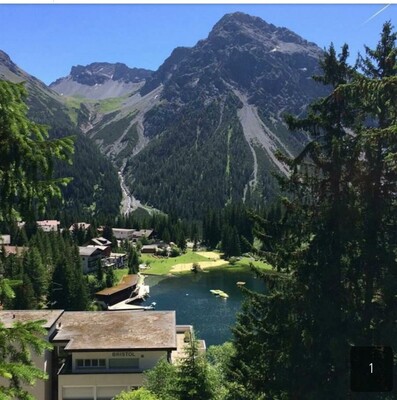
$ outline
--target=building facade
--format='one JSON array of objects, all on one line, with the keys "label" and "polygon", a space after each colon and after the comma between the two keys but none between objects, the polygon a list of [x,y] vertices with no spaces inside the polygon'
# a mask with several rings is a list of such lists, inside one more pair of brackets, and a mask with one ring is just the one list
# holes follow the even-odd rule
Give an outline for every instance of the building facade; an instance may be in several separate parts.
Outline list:
[{"label": "building facade", "polygon": [[48,320],[44,325],[48,333],[46,339],[53,344],[54,350],[34,359],[35,365],[47,372],[50,378],[46,381],[40,381],[28,390],[39,400],[110,400],[123,390],[130,391],[143,385],[144,372],[154,367],[160,359],[164,358],[173,363],[184,354],[186,332],[192,330],[192,326],[176,326],[175,311],[156,311],[142,312],[138,311],[66,312],[59,310],[44,310],[42,311],[0,311],[0,321],[6,325],[16,321],[26,322],[41,319]]}]

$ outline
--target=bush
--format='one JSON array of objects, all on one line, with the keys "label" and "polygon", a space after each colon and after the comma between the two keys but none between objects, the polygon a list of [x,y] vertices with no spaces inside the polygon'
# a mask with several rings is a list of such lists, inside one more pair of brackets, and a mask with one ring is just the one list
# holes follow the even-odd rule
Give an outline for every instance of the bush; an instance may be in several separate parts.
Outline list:
[{"label": "bush", "polygon": [[234,265],[236,264],[238,260],[237,259],[237,258],[233,256],[229,258],[229,264],[233,266]]}]

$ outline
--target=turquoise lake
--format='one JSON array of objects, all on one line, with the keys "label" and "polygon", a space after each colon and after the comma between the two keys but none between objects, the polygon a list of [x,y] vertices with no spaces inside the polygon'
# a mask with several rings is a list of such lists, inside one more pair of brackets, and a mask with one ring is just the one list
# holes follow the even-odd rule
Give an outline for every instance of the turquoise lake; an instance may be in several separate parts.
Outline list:
[{"label": "turquoise lake", "polygon": [[[235,323],[236,315],[240,310],[243,299],[243,293],[236,284],[237,281],[244,281],[249,289],[265,293],[265,283],[248,269],[227,267],[220,269],[212,269],[207,272],[192,273],[169,277],[149,276],[144,280],[150,287],[150,297],[146,300],[145,305],[156,302],[156,310],[176,310],[176,324],[194,326],[197,337],[206,341],[207,346],[221,344],[232,338],[231,326]],[[228,299],[217,297],[210,293],[210,289],[221,289],[229,295]]]}]

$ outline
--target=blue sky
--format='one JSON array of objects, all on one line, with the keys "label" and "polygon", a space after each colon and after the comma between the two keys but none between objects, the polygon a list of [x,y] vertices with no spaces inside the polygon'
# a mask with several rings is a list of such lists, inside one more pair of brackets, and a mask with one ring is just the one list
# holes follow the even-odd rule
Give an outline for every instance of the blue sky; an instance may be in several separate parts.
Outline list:
[{"label": "blue sky", "polygon": [[338,49],[345,41],[349,44],[353,61],[358,51],[362,51],[364,43],[373,47],[378,40],[382,25],[387,19],[396,25],[397,4],[393,4],[371,20],[366,22],[371,16],[384,7],[383,5],[336,4],[254,5],[71,5],[46,4],[48,5],[0,5],[0,49],[6,52],[20,67],[48,84],[58,78],[68,74],[72,65],[85,65],[95,61],[122,62],[131,67],[141,67],[156,70],[176,46],[193,46],[198,40],[206,38],[213,25],[226,13],[240,11],[257,16],[274,25],[286,27],[323,48],[329,45],[332,40]]}]

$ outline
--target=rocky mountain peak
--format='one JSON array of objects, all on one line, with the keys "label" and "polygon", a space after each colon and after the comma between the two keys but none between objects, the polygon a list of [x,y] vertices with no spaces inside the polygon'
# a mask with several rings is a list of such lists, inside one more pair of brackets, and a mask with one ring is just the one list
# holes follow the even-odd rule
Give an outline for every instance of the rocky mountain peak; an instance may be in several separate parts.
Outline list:
[{"label": "rocky mountain peak", "polygon": [[[81,84],[91,86],[104,84],[108,80],[124,82],[125,83],[137,83],[142,81],[151,75],[151,71],[145,69],[135,68],[130,68],[126,65],[122,63],[95,62],[85,66],[80,65],[72,66],[69,77],[74,81]],[[66,78],[61,78],[50,85],[56,85]]]}]

